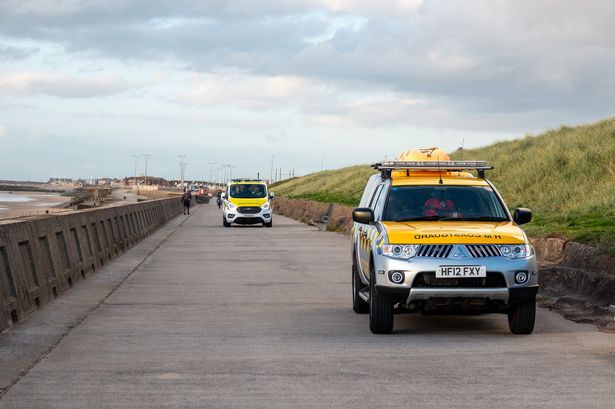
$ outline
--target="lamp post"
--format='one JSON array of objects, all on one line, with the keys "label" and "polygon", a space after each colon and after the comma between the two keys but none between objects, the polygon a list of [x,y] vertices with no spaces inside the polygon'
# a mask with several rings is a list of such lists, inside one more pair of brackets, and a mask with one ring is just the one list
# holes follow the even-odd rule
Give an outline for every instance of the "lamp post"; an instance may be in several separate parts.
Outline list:
[{"label": "lamp post", "polygon": [[210,178],[209,183],[213,183],[213,169],[215,164],[216,166],[216,163],[211,162],[207,163],[210,165]]},{"label": "lamp post", "polygon": [[186,164],[183,161],[184,157],[185,158],[187,157],[184,155],[179,155],[180,161],[180,183],[183,189],[184,185],[185,171],[185,168]]},{"label": "lamp post", "polygon": [[134,180],[135,186],[138,190],[137,177],[137,163],[139,156],[140,155],[132,155],[135,161],[134,168]]},{"label": "lamp post", "polygon": [[149,154],[143,154],[143,158],[145,159],[145,168],[144,181],[144,185],[147,186],[147,179],[148,165],[148,161],[151,157],[151,155]]}]

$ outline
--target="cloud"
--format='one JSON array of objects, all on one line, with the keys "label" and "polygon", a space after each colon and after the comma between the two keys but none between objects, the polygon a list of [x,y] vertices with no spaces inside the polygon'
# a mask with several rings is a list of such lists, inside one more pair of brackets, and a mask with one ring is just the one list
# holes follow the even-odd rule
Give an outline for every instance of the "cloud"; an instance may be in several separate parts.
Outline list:
[{"label": "cloud", "polygon": [[307,80],[299,77],[278,76],[264,77],[234,74],[227,75],[215,74],[203,79],[192,90],[183,92],[178,95],[177,100],[182,103],[193,106],[222,107],[238,108],[247,110],[282,109],[293,105],[293,101],[303,96],[309,86]]},{"label": "cloud", "polygon": [[420,0],[332,0],[310,0],[309,3],[334,11],[352,14],[383,15],[408,15],[415,14],[424,1]]},{"label": "cloud", "polygon": [[0,61],[10,61],[23,59],[29,56],[38,51],[36,48],[30,47],[19,47],[7,45],[0,43]]},{"label": "cloud", "polygon": [[0,91],[10,92],[23,95],[38,95],[42,94],[65,98],[87,98],[113,95],[126,91],[131,86],[115,76],[101,76],[79,77],[65,75],[34,72],[6,72],[0,74]]},{"label": "cloud", "polygon": [[528,112],[547,109],[600,109],[615,96],[615,81],[610,73],[615,65],[615,57],[609,40],[615,36],[611,17],[615,14],[615,3],[607,0],[597,0],[580,7],[577,2],[549,0],[537,3],[529,0],[491,2],[485,0],[459,1],[379,0],[264,0],[256,2],[244,0],[208,1],[187,0],[152,2],[141,0],[84,1],[18,0],[0,3],[0,32],[8,37],[63,44],[67,53],[74,55],[86,53],[92,57],[165,64],[171,61],[182,68],[207,74],[222,70],[234,70],[268,78],[311,78],[335,84],[337,88],[351,93],[357,85],[406,94],[407,98],[428,98],[449,106],[449,110],[502,113],[524,109]]}]

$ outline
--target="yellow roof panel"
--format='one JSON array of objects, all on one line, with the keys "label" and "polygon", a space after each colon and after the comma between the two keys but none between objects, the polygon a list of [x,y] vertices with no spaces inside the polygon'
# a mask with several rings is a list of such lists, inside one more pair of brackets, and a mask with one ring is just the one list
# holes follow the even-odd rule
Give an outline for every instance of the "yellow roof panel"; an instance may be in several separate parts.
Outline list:
[{"label": "yellow roof panel", "polygon": [[[425,172],[419,175],[401,176],[397,175],[393,175],[392,180],[392,185],[395,186],[418,185],[438,185],[440,180],[439,176],[437,172],[431,172],[427,173]],[[443,185],[472,186],[488,186],[488,183],[484,180],[473,176],[468,173],[462,172],[456,173],[442,172],[442,179]]]}]

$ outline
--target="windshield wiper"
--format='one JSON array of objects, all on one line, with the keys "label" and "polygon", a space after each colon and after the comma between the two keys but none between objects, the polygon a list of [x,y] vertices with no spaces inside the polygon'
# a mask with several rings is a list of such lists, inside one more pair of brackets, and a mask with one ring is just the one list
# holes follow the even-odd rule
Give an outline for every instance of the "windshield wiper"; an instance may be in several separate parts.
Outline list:
[{"label": "windshield wiper", "polygon": [[438,221],[447,219],[447,218],[440,216],[421,216],[423,217],[410,218],[406,218],[396,219],[393,221],[398,222],[402,222],[423,221]]},{"label": "windshield wiper", "polygon": [[506,218],[491,216],[479,216],[481,217],[462,218],[457,220],[466,221],[484,221],[497,222],[501,222],[508,221],[508,219]]},{"label": "windshield wiper", "polygon": [[437,216],[422,216],[424,217],[409,218],[395,219],[394,222],[402,222],[425,221],[482,221],[501,222],[508,221],[508,219],[499,217],[490,216],[486,216],[467,218],[456,218]]}]

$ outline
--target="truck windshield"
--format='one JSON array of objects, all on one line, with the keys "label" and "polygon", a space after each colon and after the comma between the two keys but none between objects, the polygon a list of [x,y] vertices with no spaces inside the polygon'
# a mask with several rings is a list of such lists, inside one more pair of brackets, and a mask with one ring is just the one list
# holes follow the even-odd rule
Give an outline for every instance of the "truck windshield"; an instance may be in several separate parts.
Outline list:
[{"label": "truck windshield", "polygon": [[263,184],[235,184],[230,186],[230,196],[234,198],[245,198],[243,199],[252,198],[262,198],[266,197],[266,186]]},{"label": "truck windshield", "polygon": [[385,221],[508,221],[509,218],[501,202],[493,190],[486,186],[441,186],[395,186],[391,189],[383,219]]}]

